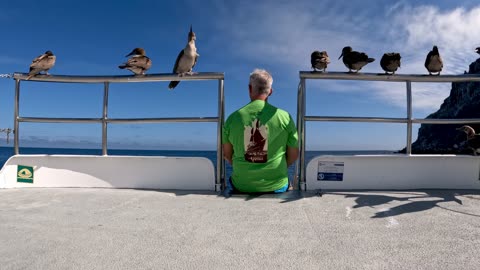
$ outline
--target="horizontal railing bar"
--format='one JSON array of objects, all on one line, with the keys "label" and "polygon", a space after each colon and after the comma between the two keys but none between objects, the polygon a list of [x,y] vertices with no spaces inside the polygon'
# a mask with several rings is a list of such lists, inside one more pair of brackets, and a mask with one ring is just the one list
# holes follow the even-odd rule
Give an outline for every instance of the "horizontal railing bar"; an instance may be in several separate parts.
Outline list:
[{"label": "horizontal railing bar", "polygon": [[[120,123],[165,123],[188,122],[217,122],[219,117],[173,117],[171,118],[114,118],[106,119],[106,122],[111,123],[119,124]],[[19,117],[18,120],[20,122],[27,122],[50,123],[102,123],[102,118],[58,118],[36,117]]]},{"label": "horizontal railing bar", "polygon": [[413,124],[414,123],[425,124],[467,124],[465,123],[474,124],[478,124],[480,123],[480,119],[412,119]]},{"label": "horizontal railing bar", "polygon": [[218,121],[218,117],[182,117],[180,118],[146,118],[124,119],[107,119],[106,121],[109,123],[121,124],[132,123],[169,123],[190,122],[216,122]]},{"label": "horizontal railing bar", "polygon": [[[391,123],[407,123],[409,119],[403,118],[391,118],[369,117],[346,117],[324,116],[304,116],[305,121],[312,121],[335,122],[368,122]],[[412,123],[419,124],[462,124],[466,123],[473,124],[480,124],[480,119],[475,119],[412,119]]]},{"label": "horizontal railing bar", "polygon": [[99,123],[103,122],[101,118],[56,118],[36,117],[19,117],[17,118],[19,122],[29,122],[48,123]]},{"label": "horizontal railing bar", "polygon": [[[176,74],[170,73],[150,74],[133,76],[135,75],[107,76],[88,76],[66,75],[37,75],[29,79],[29,81],[50,82],[79,83],[101,83],[108,82],[113,83],[136,82],[146,82],[169,81],[175,80],[176,81],[201,80],[215,80],[224,79],[224,73],[216,72],[203,72],[199,73],[196,73],[189,75],[180,76]],[[13,79],[26,80],[29,75],[26,73],[14,73]]]},{"label": "horizontal railing bar", "polygon": [[371,122],[392,123],[407,123],[407,119],[405,118],[390,118],[368,117],[345,117],[323,116],[306,116],[303,118],[307,121],[315,121],[336,122]]},{"label": "horizontal railing bar", "polygon": [[472,74],[450,75],[425,75],[403,74],[387,75],[383,73],[359,73],[337,72],[320,72],[300,71],[300,79],[320,79],[343,80],[355,80],[378,81],[407,82],[405,81],[418,82],[430,82],[432,83],[449,82],[480,81],[480,74]]}]

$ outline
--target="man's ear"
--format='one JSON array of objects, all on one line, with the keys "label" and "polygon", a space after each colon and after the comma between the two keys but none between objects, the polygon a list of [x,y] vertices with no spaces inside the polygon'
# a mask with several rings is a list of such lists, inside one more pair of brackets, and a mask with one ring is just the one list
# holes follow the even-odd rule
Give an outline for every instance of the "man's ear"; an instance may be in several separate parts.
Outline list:
[{"label": "man's ear", "polygon": [[252,87],[249,83],[248,88],[249,86],[249,92],[251,95],[252,91]]},{"label": "man's ear", "polygon": [[273,88],[271,88],[271,90],[269,94],[269,96],[272,95],[273,92]]}]

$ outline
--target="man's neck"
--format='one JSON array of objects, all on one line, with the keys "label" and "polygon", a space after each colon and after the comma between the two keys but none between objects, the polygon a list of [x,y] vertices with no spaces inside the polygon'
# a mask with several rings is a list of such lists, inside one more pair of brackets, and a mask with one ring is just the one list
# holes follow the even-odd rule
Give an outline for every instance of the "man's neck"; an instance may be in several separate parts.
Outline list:
[{"label": "man's neck", "polygon": [[252,96],[251,101],[259,100],[266,101],[268,100],[268,95],[258,95],[260,96],[253,97]]}]

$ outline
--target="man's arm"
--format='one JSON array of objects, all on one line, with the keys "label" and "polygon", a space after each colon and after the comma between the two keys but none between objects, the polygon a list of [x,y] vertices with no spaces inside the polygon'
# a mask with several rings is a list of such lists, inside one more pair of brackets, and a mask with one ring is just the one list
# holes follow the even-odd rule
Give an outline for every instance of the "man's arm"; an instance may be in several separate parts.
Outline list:
[{"label": "man's arm", "polygon": [[299,149],[295,147],[293,147],[287,146],[286,153],[287,166],[289,166],[294,163],[297,159],[299,154]]},{"label": "man's arm", "polygon": [[230,143],[224,143],[223,146],[223,155],[226,160],[231,164],[232,164],[233,150],[233,145]]}]

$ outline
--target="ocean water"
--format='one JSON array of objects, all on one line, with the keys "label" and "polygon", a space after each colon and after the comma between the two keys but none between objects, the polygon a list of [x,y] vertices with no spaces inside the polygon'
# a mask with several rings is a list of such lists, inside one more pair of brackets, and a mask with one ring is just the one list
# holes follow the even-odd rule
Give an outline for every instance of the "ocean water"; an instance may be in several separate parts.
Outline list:
[{"label": "ocean water", "polygon": [[[215,151],[201,151],[167,150],[128,150],[108,149],[108,155],[145,156],[166,156],[189,157],[204,157],[210,159],[216,168],[217,152]],[[45,154],[49,155],[58,154],[85,155],[101,155],[102,153],[101,149],[50,148],[20,148],[20,154]],[[367,151],[306,151],[305,156],[306,162],[307,164],[313,158],[320,155],[361,155],[388,154],[392,154],[393,151],[378,150],[374,151],[369,150]],[[4,163],[12,156],[14,155],[14,151],[12,147],[0,147],[0,167],[3,167]],[[294,170],[294,165],[289,167],[289,178],[293,180]],[[231,166],[227,162],[226,171],[226,176],[229,177],[232,170]]]}]

